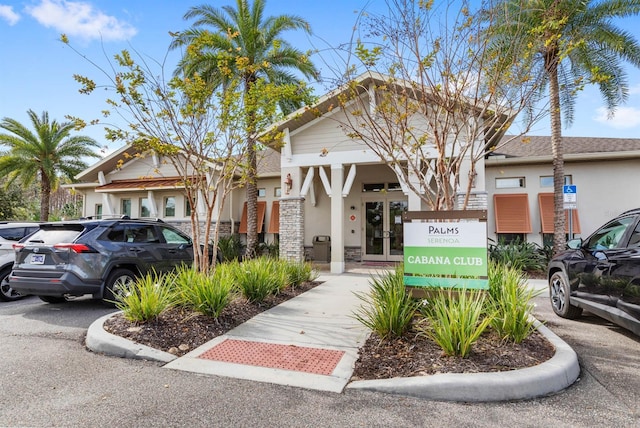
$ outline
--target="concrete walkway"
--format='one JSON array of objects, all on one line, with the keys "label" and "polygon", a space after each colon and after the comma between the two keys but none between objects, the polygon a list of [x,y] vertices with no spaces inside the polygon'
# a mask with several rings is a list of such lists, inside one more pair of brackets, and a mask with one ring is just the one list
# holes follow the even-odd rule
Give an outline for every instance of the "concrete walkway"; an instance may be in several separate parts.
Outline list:
[{"label": "concrete walkway", "polygon": [[[369,277],[362,275],[341,275],[339,276],[322,276],[318,279],[324,283],[298,296],[256,316],[247,322],[166,365],[167,368],[281,384],[335,392],[341,392],[348,382],[358,356],[358,350],[365,342],[370,332],[350,315],[360,301],[353,292],[367,292]],[[315,374],[293,370],[287,370],[218,361],[201,358],[203,353],[230,339],[238,341],[337,351],[344,353],[330,375]]]},{"label": "concrete walkway", "polygon": [[[368,291],[370,274],[349,273],[340,275],[322,274],[318,279],[324,283],[313,289],[256,316],[247,322],[179,358],[167,353],[149,348],[106,333],[101,325],[109,316],[97,320],[87,333],[87,346],[94,351],[124,357],[150,359],[166,362],[165,368],[341,393],[345,388],[369,390],[440,400],[459,401],[499,401],[532,398],[551,394],[569,386],[577,379],[580,370],[575,352],[552,332],[541,325],[540,331],[556,346],[556,355],[550,360],[535,367],[507,372],[470,374],[447,374],[408,378],[349,382],[360,348],[368,337],[369,331],[353,318],[353,311],[362,303],[355,294]],[[545,281],[532,280],[529,285],[539,289],[546,288]]]}]

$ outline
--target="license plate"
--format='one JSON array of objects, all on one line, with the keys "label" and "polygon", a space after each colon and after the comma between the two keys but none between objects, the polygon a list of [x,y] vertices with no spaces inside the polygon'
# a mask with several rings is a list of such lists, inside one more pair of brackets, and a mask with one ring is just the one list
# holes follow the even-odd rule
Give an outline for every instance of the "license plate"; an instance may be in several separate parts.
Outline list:
[{"label": "license plate", "polygon": [[43,254],[31,254],[30,260],[30,264],[44,264],[45,259],[45,255]]}]

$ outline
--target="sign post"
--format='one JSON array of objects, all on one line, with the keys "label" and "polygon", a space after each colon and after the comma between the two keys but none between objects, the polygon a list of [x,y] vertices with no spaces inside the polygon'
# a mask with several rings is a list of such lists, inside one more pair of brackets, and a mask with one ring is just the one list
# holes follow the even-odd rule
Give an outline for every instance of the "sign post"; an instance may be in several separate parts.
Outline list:
[{"label": "sign post", "polygon": [[573,239],[573,210],[577,208],[577,185],[563,185],[563,208],[569,211],[569,226],[568,230],[569,240]]}]

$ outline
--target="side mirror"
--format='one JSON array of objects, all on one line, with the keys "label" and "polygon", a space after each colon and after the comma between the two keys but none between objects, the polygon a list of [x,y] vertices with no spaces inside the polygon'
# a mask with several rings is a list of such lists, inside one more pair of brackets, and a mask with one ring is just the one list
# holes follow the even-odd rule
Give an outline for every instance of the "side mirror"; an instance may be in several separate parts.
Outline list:
[{"label": "side mirror", "polygon": [[569,241],[567,243],[568,248],[573,249],[579,249],[581,248],[583,243],[581,238],[577,238]]}]

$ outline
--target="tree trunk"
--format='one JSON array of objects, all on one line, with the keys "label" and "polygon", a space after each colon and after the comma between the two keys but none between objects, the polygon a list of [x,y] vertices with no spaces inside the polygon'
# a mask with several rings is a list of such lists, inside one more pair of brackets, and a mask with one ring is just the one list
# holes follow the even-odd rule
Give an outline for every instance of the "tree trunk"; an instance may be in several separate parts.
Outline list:
[{"label": "tree trunk", "polygon": [[565,228],[565,211],[563,205],[563,198],[564,172],[563,148],[561,132],[561,112],[557,66],[559,60],[556,55],[549,53],[545,59],[545,65],[549,80],[550,109],[551,129],[551,142],[553,161],[554,205],[554,222],[553,253],[556,254],[565,250],[566,245]]},{"label": "tree trunk", "polygon": [[49,215],[49,209],[51,194],[51,184],[49,178],[41,169],[40,173],[41,177],[41,190],[40,201],[41,205],[40,210],[40,221],[48,221]]},{"label": "tree trunk", "polygon": [[247,203],[247,237],[245,257],[249,259],[256,257],[258,239],[257,224],[257,159],[255,145],[253,141],[249,141],[248,154],[249,161],[248,164],[246,193]]},{"label": "tree trunk", "polygon": [[[247,116],[247,127],[248,135],[247,142],[248,170],[246,176],[247,220],[247,235],[245,256],[248,260],[256,257],[258,240],[257,223],[257,160],[256,147],[254,138],[255,130],[255,113],[250,109],[246,112]],[[244,91],[248,98],[251,88],[257,77],[253,75],[248,75],[245,79],[245,84]],[[245,103],[249,101],[245,100]]]}]

